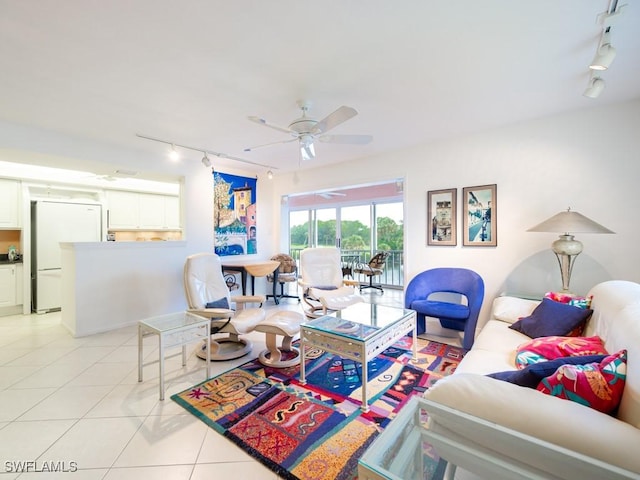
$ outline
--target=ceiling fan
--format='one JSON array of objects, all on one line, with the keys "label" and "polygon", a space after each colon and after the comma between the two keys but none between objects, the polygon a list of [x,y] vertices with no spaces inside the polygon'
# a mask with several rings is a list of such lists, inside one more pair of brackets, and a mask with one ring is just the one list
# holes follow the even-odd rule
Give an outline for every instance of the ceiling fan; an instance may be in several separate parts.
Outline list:
[{"label": "ceiling fan", "polygon": [[299,101],[298,105],[302,111],[302,116],[291,122],[288,127],[271,124],[264,119],[256,116],[248,116],[249,120],[285,133],[290,134],[293,138],[285,140],[256,146],[244,149],[244,151],[252,151],[258,148],[297,141],[299,142],[300,153],[302,160],[310,160],[315,158],[314,140],[328,143],[364,145],[370,143],[374,137],[370,135],[329,135],[325,133],[353,117],[358,113],[353,107],[342,106],[319,121],[307,116],[310,102]]}]

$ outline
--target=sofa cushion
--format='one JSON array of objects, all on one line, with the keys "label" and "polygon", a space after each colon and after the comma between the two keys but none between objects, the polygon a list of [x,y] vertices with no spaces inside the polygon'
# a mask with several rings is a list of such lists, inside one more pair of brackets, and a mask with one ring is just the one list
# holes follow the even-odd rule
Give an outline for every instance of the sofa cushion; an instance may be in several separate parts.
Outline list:
[{"label": "sofa cushion", "polygon": [[[450,407],[552,443],[636,472],[640,472],[640,456],[637,452],[637,447],[640,436],[638,429],[613,417],[581,405],[544,394],[533,389],[525,388],[506,382],[502,382],[483,375],[456,372],[454,374],[441,379],[425,392],[424,397]],[[527,459],[526,452],[521,452],[523,461]],[[483,438],[473,438],[479,443],[483,443]],[[603,438],[611,439],[603,442]]]},{"label": "sofa cushion", "polygon": [[590,337],[573,337],[551,336],[531,340],[519,346],[516,352],[516,368],[521,369],[528,365],[544,361],[552,360],[557,358],[584,355],[595,355],[608,354],[600,337],[596,336]]},{"label": "sofa cushion", "polygon": [[547,394],[579,403],[605,413],[611,413],[618,407],[624,389],[626,377],[626,368],[627,350],[623,350],[607,357],[599,363],[591,363],[583,365],[572,365],[566,364],[558,368],[556,372],[543,379],[538,386],[537,390]]},{"label": "sofa cushion", "polygon": [[492,306],[492,317],[493,319],[508,323],[513,323],[524,317],[529,316],[539,304],[540,300],[532,300],[508,296],[501,296],[494,299]]},{"label": "sofa cushion", "polygon": [[598,363],[608,357],[605,355],[583,355],[585,356],[564,357],[553,360],[531,364],[521,370],[514,370],[492,373],[487,376],[529,388],[536,388],[543,379],[553,374],[562,366],[567,364],[576,365],[581,365]]},{"label": "sofa cushion", "polygon": [[532,338],[551,336],[561,336],[566,335],[578,327],[584,324],[592,313],[592,309],[586,309],[554,301],[548,298],[543,298],[542,302],[536,307],[530,316],[522,318],[508,327],[527,335]]}]

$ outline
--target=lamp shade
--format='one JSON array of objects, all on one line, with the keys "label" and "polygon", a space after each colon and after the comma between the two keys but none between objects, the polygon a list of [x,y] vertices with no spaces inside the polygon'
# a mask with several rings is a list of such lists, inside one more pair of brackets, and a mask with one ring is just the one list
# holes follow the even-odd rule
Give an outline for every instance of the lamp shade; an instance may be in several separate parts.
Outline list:
[{"label": "lamp shade", "polygon": [[553,216],[539,224],[526,230],[532,232],[551,232],[568,234],[573,233],[606,233],[610,234],[615,233],[607,228],[577,212],[571,211],[570,208],[565,211],[559,213]]}]

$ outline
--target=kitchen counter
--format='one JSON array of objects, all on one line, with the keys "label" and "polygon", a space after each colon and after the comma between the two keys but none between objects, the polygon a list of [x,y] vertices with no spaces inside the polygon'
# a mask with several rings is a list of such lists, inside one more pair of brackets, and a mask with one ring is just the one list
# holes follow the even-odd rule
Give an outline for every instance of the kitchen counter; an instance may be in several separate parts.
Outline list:
[{"label": "kitchen counter", "polygon": [[61,288],[62,301],[61,323],[75,338],[108,331],[128,326],[135,326],[140,319],[156,316],[176,311],[184,311],[186,307],[183,284],[183,268],[188,253],[186,241],[106,242],[60,242],[62,271]]},{"label": "kitchen counter", "polygon": [[7,254],[0,254],[0,265],[11,264],[22,264],[23,262],[22,258],[21,258],[17,260],[10,261]]}]

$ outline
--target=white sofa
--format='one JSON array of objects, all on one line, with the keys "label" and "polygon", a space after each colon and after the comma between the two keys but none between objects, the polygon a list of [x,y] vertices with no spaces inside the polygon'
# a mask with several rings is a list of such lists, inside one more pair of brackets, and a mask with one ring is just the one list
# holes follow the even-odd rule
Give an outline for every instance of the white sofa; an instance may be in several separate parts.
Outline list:
[{"label": "white sofa", "polygon": [[593,313],[586,326],[583,336],[600,336],[609,354],[627,348],[627,379],[619,408],[615,417],[571,401],[550,396],[535,390],[492,378],[485,374],[515,369],[516,348],[531,338],[507,327],[519,318],[530,314],[539,302],[512,297],[499,297],[494,300],[490,319],[478,335],[474,344],[453,375],[440,380],[424,394],[424,404],[430,418],[427,436],[442,456],[450,462],[488,478],[548,478],[585,479],[640,478],[640,284],[624,281],[606,281],[591,289]]}]

